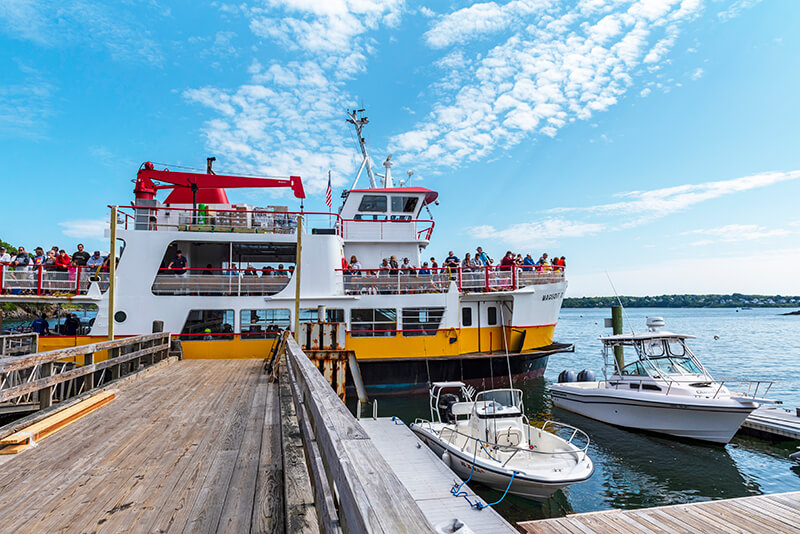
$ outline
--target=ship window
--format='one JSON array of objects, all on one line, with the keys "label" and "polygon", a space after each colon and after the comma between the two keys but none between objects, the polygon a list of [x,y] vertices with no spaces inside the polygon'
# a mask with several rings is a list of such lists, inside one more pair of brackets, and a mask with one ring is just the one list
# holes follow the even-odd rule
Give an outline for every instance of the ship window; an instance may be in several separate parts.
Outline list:
[{"label": "ship window", "polygon": [[435,335],[442,320],[444,309],[443,307],[434,307],[430,308],[404,308],[402,312],[403,328],[403,336],[431,336]]},{"label": "ship window", "polygon": [[621,374],[624,376],[646,376],[647,374],[639,361],[627,365],[622,368]]},{"label": "ship window", "polygon": [[467,327],[472,326],[472,308],[466,306],[462,308],[462,326]]},{"label": "ship window", "polygon": [[215,309],[204,309],[200,310],[190,310],[182,330],[181,335],[184,341],[209,340],[228,340],[233,339],[233,334],[234,314],[233,310]]},{"label": "ship window", "polygon": [[358,214],[354,216],[354,220],[376,221],[381,220],[387,220],[386,215],[374,215],[362,214]]},{"label": "ship window", "polygon": [[497,323],[497,309],[495,306],[491,306],[487,308],[487,324],[491,326],[496,325]]},{"label": "ship window", "polygon": [[276,338],[282,330],[288,329],[290,325],[290,313],[288,309],[264,309],[244,310],[240,310],[240,329],[242,339],[261,339]]},{"label": "ship window", "polygon": [[394,196],[391,198],[392,210],[394,212],[412,213],[415,211],[418,200],[418,197],[400,196]]},{"label": "ship window", "polygon": [[351,337],[376,337],[393,336],[397,328],[397,313],[395,309],[351,309]]},{"label": "ship window", "polygon": [[358,211],[365,212],[387,212],[387,197],[384,195],[363,195]]},{"label": "ship window", "polygon": [[[326,308],[325,321],[331,323],[340,323],[345,322],[343,309],[338,309]],[[299,322],[302,323],[313,323],[318,322],[318,310],[313,308],[309,309],[300,309]]]},{"label": "ship window", "polygon": [[682,357],[686,355],[686,348],[684,344],[680,340],[676,339],[667,340],[667,345],[670,356]]},{"label": "ship window", "polygon": [[652,357],[657,357],[665,355],[664,345],[662,340],[652,340],[643,342],[643,346],[645,354]]}]

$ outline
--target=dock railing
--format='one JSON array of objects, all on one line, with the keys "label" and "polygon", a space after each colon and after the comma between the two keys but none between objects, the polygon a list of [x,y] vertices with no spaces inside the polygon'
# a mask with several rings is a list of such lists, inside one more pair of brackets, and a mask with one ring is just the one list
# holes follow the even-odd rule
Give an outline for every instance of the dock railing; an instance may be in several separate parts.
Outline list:
[{"label": "dock railing", "polygon": [[[54,400],[54,390],[58,390],[57,398],[60,402],[89,390],[101,384],[138,370],[141,365],[150,365],[167,358],[170,347],[170,334],[166,332],[157,333],[20,356],[0,357],[0,403],[30,400],[34,396],[38,396],[39,409],[49,408]],[[98,362],[95,357],[104,352],[108,358]]]},{"label": "dock railing", "polygon": [[25,355],[37,352],[38,348],[38,333],[24,333],[0,335],[0,357]]},{"label": "dock railing", "polygon": [[435,531],[413,498],[372,442],[368,435],[292,337],[288,337],[285,346],[285,365],[281,365],[281,383],[287,373],[308,458],[321,530],[325,532],[366,533],[427,533]]}]

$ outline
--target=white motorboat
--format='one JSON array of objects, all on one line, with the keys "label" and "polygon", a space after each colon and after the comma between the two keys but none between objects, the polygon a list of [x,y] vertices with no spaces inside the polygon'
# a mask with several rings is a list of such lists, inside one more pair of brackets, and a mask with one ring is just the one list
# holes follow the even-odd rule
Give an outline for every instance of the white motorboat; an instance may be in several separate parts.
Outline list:
[{"label": "white motorboat", "polygon": [[[461,382],[434,382],[430,390],[431,420],[417,420],[410,427],[445,463],[463,479],[478,481],[496,490],[535,500],[545,500],[568,485],[588,479],[593,474],[593,464],[587,453],[590,438],[579,429],[548,420],[541,428],[533,427],[525,416],[521,391],[517,389],[494,389],[475,394],[475,390]],[[563,433],[569,437],[561,437],[556,433]]]},{"label": "white motorboat", "polygon": [[[686,341],[695,337],[658,330],[664,323],[663,318],[648,318],[646,332],[614,335],[602,338],[605,380],[595,381],[592,372],[583,371],[576,377],[573,371],[563,371],[559,377],[559,382],[550,387],[552,400],[555,406],[613,425],[723,444],[728,443],[751,412],[761,404],[776,402],[758,396],[760,390],[766,395],[773,382],[743,380],[729,381],[715,380],[687,346]],[[632,348],[635,358],[632,362],[624,360],[632,351],[622,352],[624,348]],[[609,377],[608,369],[614,369]]]}]

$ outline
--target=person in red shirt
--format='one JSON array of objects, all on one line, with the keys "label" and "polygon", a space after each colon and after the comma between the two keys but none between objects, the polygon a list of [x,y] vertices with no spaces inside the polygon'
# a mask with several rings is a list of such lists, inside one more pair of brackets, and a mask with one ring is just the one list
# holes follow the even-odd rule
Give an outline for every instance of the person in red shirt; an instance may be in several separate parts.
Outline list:
[{"label": "person in red shirt", "polygon": [[515,260],[513,252],[507,251],[506,255],[502,258],[500,266],[500,270],[505,271],[510,271],[515,264]]},{"label": "person in red shirt", "polygon": [[72,261],[71,257],[67,254],[65,250],[61,249],[55,261],[57,271],[67,271],[71,265]]}]

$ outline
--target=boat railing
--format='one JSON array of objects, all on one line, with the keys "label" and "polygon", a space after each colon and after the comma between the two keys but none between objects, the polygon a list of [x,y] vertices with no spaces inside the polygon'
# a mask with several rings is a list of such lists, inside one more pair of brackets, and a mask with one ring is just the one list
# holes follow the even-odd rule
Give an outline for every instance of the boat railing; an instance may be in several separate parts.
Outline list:
[{"label": "boat railing", "polygon": [[163,268],[158,271],[152,286],[152,294],[157,295],[223,296],[252,296],[273,295],[279,292],[288,285],[292,274],[290,270],[286,269],[264,268],[260,269],[250,268],[199,268],[173,269]]},{"label": "boat railing", "polygon": [[[546,421],[542,428],[538,428],[528,424],[528,443],[530,444],[531,427],[539,432],[539,437],[546,433],[560,437],[554,433],[560,429],[568,429],[573,432],[569,439],[562,438],[567,444],[575,449],[559,450],[554,448],[549,450],[535,448],[532,444],[527,448],[511,445],[507,445],[483,440],[460,431],[449,426],[444,426],[441,430],[436,431],[428,420],[417,418],[413,425],[422,426],[452,446],[454,438],[458,436],[465,438],[465,442],[460,449],[463,453],[469,444],[475,442],[474,446],[479,448],[477,454],[499,462],[504,466],[515,456],[519,453],[526,453],[532,455],[568,455],[583,454],[583,458],[587,456],[590,443],[590,437],[583,431],[573,426],[551,421]],[[494,457],[489,449],[512,454],[504,462]],[[585,445],[579,447],[572,443],[577,436],[586,441]],[[549,425],[554,428],[554,432],[546,432],[545,427]],[[445,434],[450,437],[445,439]]]},{"label": "boat railing", "polygon": [[118,207],[119,223],[124,230],[246,233],[296,234],[298,217],[302,215],[304,219],[304,228],[306,232],[317,232],[321,229],[341,236],[342,223],[338,213],[324,212],[300,212],[277,209],[251,209],[247,206],[233,206],[229,209],[222,209],[210,206],[197,208],[134,205]]},{"label": "boat railing", "polygon": [[[762,397],[766,396],[773,385],[775,381],[734,379],[732,380],[716,380],[713,382],[719,384],[716,390],[713,398],[717,398],[724,385],[729,384],[728,390],[732,395],[756,399],[758,399],[759,389],[765,387],[764,391],[761,393]],[[735,383],[736,389],[732,390],[730,385]]]},{"label": "boat railing", "polygon": [[335,269],[343,274],[345,293],[350,295],[367,294],[395,294],[438,293],[447,292],[451,282],[455,284],[459,291],[465,293],[476,293],[510,291],[533,285],[557,283],[565,279],[564,270],[550,271],[524,271],[525,267],[496,267],[487,266],[469,268],[463,267],[415,268]]},{"label": "boat railing", "polygon": [[389,219],[373,220],[361,218],[361,219],[341,219],[342,238],[348,241],[430,241],[435,224],[433,220],[405,219]]},{"label": "boat railing", "polygon": [[7,265],[0,265],[0,287],[3,293],[27,295],[60,295],[64,294],[81,295],[88,292],[91,283],[96,282],[101,292],[105,292],[108,287],[109,279],[109,273],[101,267],[73,266],[65,270],[58,270],[44,265],[19,267],[15,268]]}]

